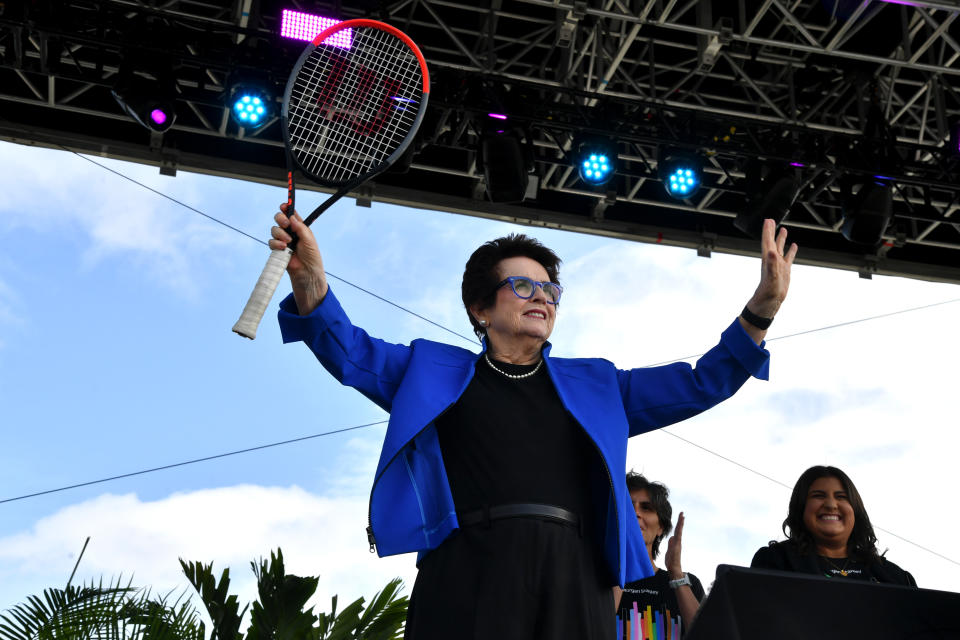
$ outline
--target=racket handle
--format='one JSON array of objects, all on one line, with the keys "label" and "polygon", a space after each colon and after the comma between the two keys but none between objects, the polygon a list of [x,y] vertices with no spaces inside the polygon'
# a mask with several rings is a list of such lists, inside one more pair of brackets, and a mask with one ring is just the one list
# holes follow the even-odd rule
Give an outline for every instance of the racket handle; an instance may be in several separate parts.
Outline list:
[{"label": "racket handle", "polygon": [[273,250],[252,292],[240,317],[232,329],[235,333],[250,339],[255,339],[258,326],[269,304],[293,254],[291,249],[287,248],[283,250]]}]

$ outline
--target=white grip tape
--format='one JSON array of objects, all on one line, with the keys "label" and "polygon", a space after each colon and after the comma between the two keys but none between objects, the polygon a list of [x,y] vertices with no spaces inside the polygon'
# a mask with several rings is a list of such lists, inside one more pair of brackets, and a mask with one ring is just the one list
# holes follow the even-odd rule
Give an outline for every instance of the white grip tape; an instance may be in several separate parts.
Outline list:
[{"label": "white grip tape", "polygon": [[233,327],[234,332],[250,339],[255,339],[258,326],[267,308],[293,254],[292,250],[288,248],[282,250],[273,250],[255,286],[239,319]]}]

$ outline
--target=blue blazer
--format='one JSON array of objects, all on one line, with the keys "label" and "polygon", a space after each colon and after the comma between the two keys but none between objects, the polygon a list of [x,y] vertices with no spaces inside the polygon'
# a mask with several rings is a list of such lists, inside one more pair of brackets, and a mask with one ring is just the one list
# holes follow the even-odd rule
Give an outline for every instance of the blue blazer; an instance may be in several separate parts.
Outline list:
[{"label": "blue blazer", "polygon": [[[311,315],[299,316],[292,295],[282,301],[279,319],[283,342],[304,341],[321,363],[341,383],[353,387],[391,414],[368,504],[370,523],[379,556],[428,551],[436,547],[459,526],[438,440],[435,419],[458,400],[473,377],[475,363],[481,355],[461,348],[418,338],[408,346],[379,341],[351,323],[331,290]],[[596,445],[609,479],[610,492],[594,498],[607,503],[602,546],[612,581],[620,585],[654,575],[625,483],[627,438],[686,419],[733,395],[749,377],[768,378],[769,352],[757,346],[736,320],[723,332],[720,343],[699,359],[694,368],[685,363],[620,371],[609,360],[551,358],[549,342],[543,352],[546,368],[562,402]]]}]

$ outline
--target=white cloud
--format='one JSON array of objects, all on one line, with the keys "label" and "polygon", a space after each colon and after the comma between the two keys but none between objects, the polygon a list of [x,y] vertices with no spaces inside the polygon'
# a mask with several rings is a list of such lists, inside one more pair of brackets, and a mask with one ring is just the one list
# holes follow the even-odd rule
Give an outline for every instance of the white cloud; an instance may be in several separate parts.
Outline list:
[{"label": "white cloud", "polygon": [[320,609],[329,608],[329,597],[338,593],[341,604],[363,596],[368,600],[393,577],[402,576],[406,586],[403,593],[409,595],[415,571],[413,555],[382,559],[369,552],[366,540],[366,496],[329,498],[313,495],[296,487],[238,486],[176,494],[157,501],[142,501],[134,495],[104,495],[61,510],[37,521],[31,529],[0,539],[0,610],[6,608],[43,589],[64,584],[86,535],[92,540],[81,562],[76,581],[107,576],[133,576],[134,586],[151,586],[156,594],[189,587],[176,559],[213,562],[216,575],[229,566],[233,589],[242,605],[256,598],[254,579],[248,563],[282,547],[288,574],[321,576],[316,600]]},{"label": "white cloud", "polygon": [[[83,247],[83,268],[91,269],[109,260],[125,259],[152,279],[187,296],[196,295],[200,255],[208,259],[227,247],[250,241],[165,198],[117,174],[121,174],[197,208],[222,206],[236,197],[238,188],[253,189],[252,185],[224,179],[216,180],[181,172],[175,180],[159,175],[157,168],[92,157],[87,160],[70,152],[3,143],[0,147],[0,163],[7,169],[0,178],[0,192],[4,193],[0,231],[26,238],[33,237],[42,244],[46,233],[72,234],[77,245]],[[221,218],[229,218],[230,211],[214,210],[206,212]],[[56,176],[56,188],[51,188],[51,175]],[[94,162],[115,172],[96,166]]]},{"label": "white cloud", "polygon": [[[327,491],[328,495],[340,498],[357,498],[365,501],[369,494],[369,489],[375,470],[386,428],[385,424],[363,432],[365,436],[359,436],[349,439],[340,450],[337,457],[335,479]],[[388,419],[388,415],[384,414],[383,419]]]}]

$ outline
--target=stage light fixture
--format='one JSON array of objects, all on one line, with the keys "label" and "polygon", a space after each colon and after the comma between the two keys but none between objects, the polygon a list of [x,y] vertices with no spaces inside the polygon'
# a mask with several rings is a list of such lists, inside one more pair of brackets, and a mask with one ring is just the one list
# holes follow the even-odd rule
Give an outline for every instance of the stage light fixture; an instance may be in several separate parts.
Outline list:
[{"label": "stage light fixture", "polygon": [[[322,31],[341,22],[341,20],[292,10],[284,9],[281,14],[281,25],[280,36],[287,38],[305,41],[311,41]],[[352,44],[352,29],[345,29],[325,43],[334,46],[349,49]]]},{"label": "stage light fixture", "polygon": [[582,181],[590,185],[596,186],[605,184],[611,180],[615,174],[617,158],[617,150],[614,141],[589,141],[579,143],[574,159],[574,163],[578,168],[579,175]]},{"label": "stage light fixture", "polygon": [[482,167],[487,194],[491,202],[515,203],[524,201],[529,182],[529,173],[532,163],[532,153],[528,145],[524,144],[518,131],[512,129],[491,131],[483,135],[480,144],[478,162]]},{"label": "stage light fixture", "polygon": [[702,160],[698,154],[672,149],[667,149],[661,152],[658,164],[658,175],[668,195],[678,199],[686,199],[692,197],[700,187],[702,172]]},{"label": "stage light fixture", "polygon": [[163,133],[170,129],[176,120],[176,115],[174,98],[175,94],[172,76],[163,73],[155,80],[151,80],[127,70],[122,70],[119,79],[111,93],[126,114],[143,126],[157,133]]},{"label": "stage light fixture", "polygon": [[843,217],[841,233],[847,240],[859,244],[875,246],[880,243],[892,217],[892,190],[890,184],[881,177],[868,177],[859,184],[847,184],[842,213]]},{"label": "stage light fixture", "polygon": [[230,99],[231,115],[236,123],[245,129],[252,130],[259,128],[267,123],[273,115],[273,97],[259,86],[246,84],[236,84],[232,90]]},{"label": "stage light fixture", "polygon": [[750,237],[757,239],[761,237],[764,219],[771,218],[779,225],[787,216],[798,193],[800,182],[795,167],[803,165],[790,162],[790,166],[753,160],[746,167],[747,200],[744,207],[734,220],[734,226]]}]

